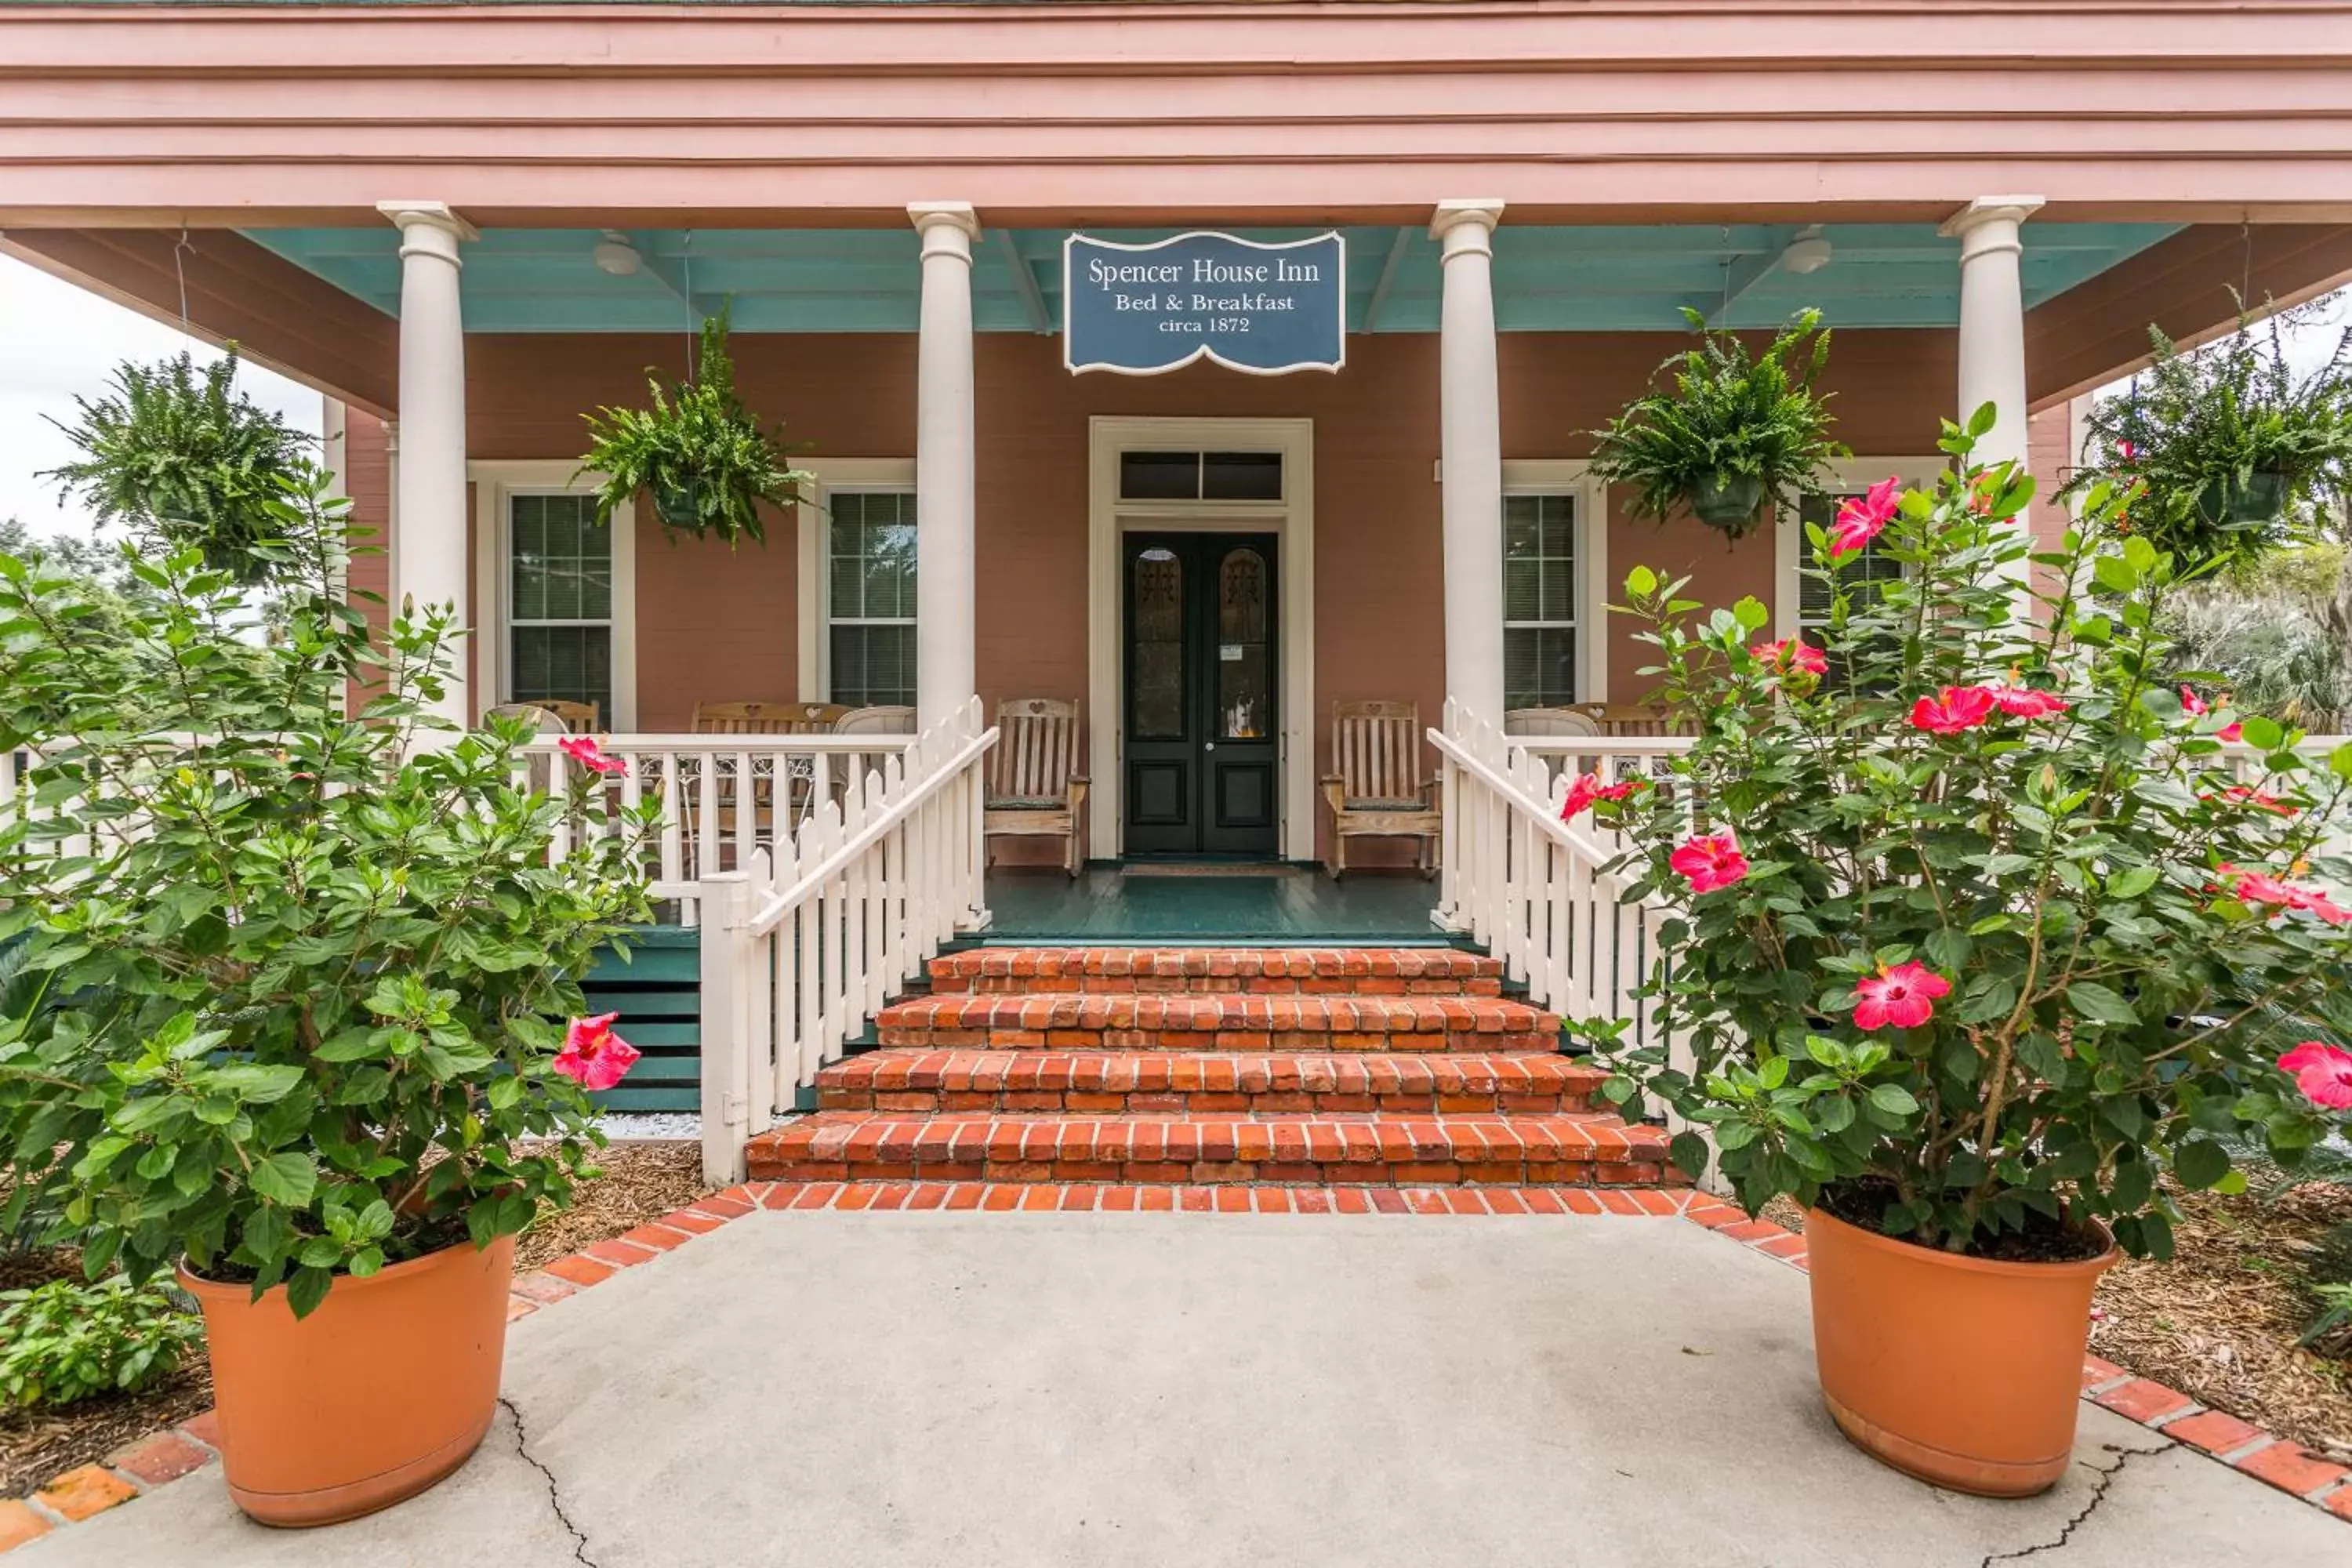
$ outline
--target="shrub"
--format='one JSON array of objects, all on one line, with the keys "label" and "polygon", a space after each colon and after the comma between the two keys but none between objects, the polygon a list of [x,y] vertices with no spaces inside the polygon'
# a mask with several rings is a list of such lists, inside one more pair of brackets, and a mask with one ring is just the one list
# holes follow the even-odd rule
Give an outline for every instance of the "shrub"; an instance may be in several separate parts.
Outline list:
[{"label": "shrub", "polygon": [[[612,807],[601,773],[586,773],[558,800],[522,787],[520,723],[453,737],[428,709],[447,677],[455,635],[446,605],[402,612],[381,645],[337,589],[347,543],[340,504],[315,473],[270,501],[271,550],[309,573],[289,587],[285,635],[260,650],[242,639],[238,584],[194,547],[126,547],[126,563],[150,592],[129,603],[130,636],[89,642],[75,629],[94,609],[83,581],[0,554],[0,750],[31,749],[33,811],[0,822],[0,940],[21,939],[35,994],[0,1020],[0,1150],[20,1171],[0,1227],[48,1202],[61,1209],[45,1241],[79,1244],[92,1279],[118,1264],[137,1282],[184,1256],[198,1272],[289,1289],[297,1313],[313,1309],[332,1282],[469,1239],[479,1247],[565,1201],[598,1136],[580,1079],[609,1079],[634,1054],[590,1020],[564,1027],[596,950],[650,915],[641,846],[652,816]],[[375,693],[356,716],[347,711],[353,685]]]},{"label": "shrub", "polygon": [[[1722,1172],[1751,1210],[1783,1193],[1881,1232],[1975,1255],[2031,1257],[2088,1245],[2083,1222],[2102,1219],[2133,1253],[2168,1254],[2172,1210],[2158,1175],[2201,1190],[2231,1177],[2233,1135],[2290,1163],[2328,1131],[2341,1052],[2322,1039],[2296,1079],[2278,1066],[2273,1027],[2283,1016],[2325,1037],[2327,994],[2346,981],[2352,917],[2315,878],[2345,872],[2322,847],[2345,824],[2352,746],[2315,765],[2278,721],[2225,711],[2164,681],[2161,616],[2175,584],[2175,565],[2144,536],[2116,531],[2124,497],[2095,485],[2052,570],[2038,621],[2025,601],[2027,475],[1969,466],[1990,407],[1943,441],[1959,468],[1927,493],[1882,486],[1807,536],[1833,606],[1826,638],[1843,672],[1824,681],[1818,652],[1755,640],[1769,616],[1753,601],[1704,614],[1646,570],[1628,580],[1630,605],[1661,656],[1662,694],[1698,737],[1656,787],[1593,807],[1631,834],[1620,866],[1667,905],[1651,1038],[1611,1041],[1613,1100],[1648,1092],[1713,1136]],[[1830,571],[1835,555],[1873,538],[1906,570],[1857,604]],[[2225,763],[2222,735],[2241,733],[2259,759],[2242,781]],[[1677,1163],[1702,1167],[1706,1145],[1690,1131],[1674,1140]]]},{"label": "shrub", "polygon": [[98,1395],[135,1392],[176,1371],[186,1350],[202,1337],[199,1321],[162,1289],[142,1287],[117,1274],[91,1284],[56,1279],[36,1288],[0,1292],[0,1399],[18,1406],[64,1406]]}]

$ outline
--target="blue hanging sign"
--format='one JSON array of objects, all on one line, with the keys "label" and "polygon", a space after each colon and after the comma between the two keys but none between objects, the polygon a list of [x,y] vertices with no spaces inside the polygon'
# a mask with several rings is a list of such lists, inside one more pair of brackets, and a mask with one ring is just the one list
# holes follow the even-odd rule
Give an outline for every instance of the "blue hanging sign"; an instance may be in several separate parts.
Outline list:
[{"label": "blue hanging sign", "polygon": [[1137,375],[1164,374],[1205,357],[1234,370],[1268,376],[1309,369],[1338,372],[1345,361],[1345,240],[1337,231],[1305,240],[1265,244],[1219,233],[1193,232],[1147,244],[1122,244],[1074,234],[1066,240],[1063,301],[1066,366],[1074,373],[1101,370]]}]

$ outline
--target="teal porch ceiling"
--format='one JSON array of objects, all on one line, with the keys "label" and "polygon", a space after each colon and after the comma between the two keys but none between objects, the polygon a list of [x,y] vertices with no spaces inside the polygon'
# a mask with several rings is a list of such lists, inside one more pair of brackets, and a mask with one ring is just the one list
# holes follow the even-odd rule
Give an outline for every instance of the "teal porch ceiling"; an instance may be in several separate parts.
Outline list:
[{"label": "teal porch ceiling", "polygon": [[[1776,264],[1794,226],[1503,226],[1495,237],[1497,327],[1517,331],[1679,331],[1686,304],[1740,327],[1770,327],[1805,305],[1819,306],[1832,326],[1952,327],[1958,321],[1958,244],[1920,225],[1827,225],[1833,259],[1809,276],[1791,275]],[[913,331],[918,319],[918,240],[912,230],[638,230],[628,237],[646,259],[635,276],[610,276],[593,263],[597,230],[491,230],[466,247],[462,302],[469,331],[504,332],[654,331],[686,329],[688,291],[706,309],[731,300],[735,327],[753,332]],[[1426,333],[1437,330],[1440,291],[1438,247],[1421,228],[1348,227],[1349,329]],[[974,323],[985,331],[1058,331],[1063,230],[987,231],[974,252]],[[2168,224],[2026,224],[2022,274],[2028,308],[2065,291],[2178,231]],[[397,232],[383,229],[257,229],[247,237],[391,315],[398,312]],[[1124,241],[1160,238],[1178,230],[1088,230]],[[1239,229],[1249,239],[1295,239],[1320,230]]]}]

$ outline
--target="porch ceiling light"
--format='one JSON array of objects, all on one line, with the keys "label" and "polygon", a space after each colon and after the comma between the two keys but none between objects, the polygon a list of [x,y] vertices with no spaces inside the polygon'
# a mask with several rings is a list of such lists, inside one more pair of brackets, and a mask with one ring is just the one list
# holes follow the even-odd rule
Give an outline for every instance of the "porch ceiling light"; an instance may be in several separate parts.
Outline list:
[{"label": "porch ceiling light", "polygon": [[635,275],[643,266],[643,257],[625,235],[614,231],[605,231],[603,239],[593,247],[592,257],[596,267],[604,273],[617,278]]},{"label": "porch ceiling light", "polygon": [[1819,226],[1808,226],[1802,229],[1783,251],[1780,259],[1781,268],[1791,275],[1808,275],[1831,263],[1833,256],[1833,245],[1822,234]]}]

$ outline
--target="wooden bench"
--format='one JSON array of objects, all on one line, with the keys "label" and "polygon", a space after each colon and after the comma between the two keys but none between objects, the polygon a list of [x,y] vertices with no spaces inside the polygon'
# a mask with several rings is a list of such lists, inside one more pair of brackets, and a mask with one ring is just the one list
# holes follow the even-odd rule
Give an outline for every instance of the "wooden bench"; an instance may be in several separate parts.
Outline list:
[{"label": "wooden bench", "polygon": [[1333,707],[1332,764],[1338,771],[1320,781],[1333,823],[1332,854],[1326,868],[1335,879],[1346,870],[1347,839],[1359,837],[1410,837],[1416,839],[1416,866],[1425,877],[1435,873],[1443,826],[1435,778],[1420,778],[1423,731],[1416,704],[1391,700],[1336,701]]},{"label": "wooden bench", "polygon": [[983,842],[1002,837],[1047,837],[1064,839],[1063,869],[1075,879],[1084,866],[1079,824],[1090,780],[1077,772],[1080,704],[1076,700],[1041,699],[1004,700],[996,710],[997,744],[989,755],[982,822]]}]

